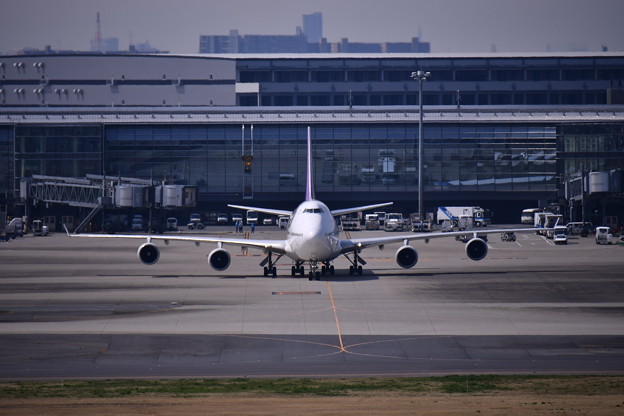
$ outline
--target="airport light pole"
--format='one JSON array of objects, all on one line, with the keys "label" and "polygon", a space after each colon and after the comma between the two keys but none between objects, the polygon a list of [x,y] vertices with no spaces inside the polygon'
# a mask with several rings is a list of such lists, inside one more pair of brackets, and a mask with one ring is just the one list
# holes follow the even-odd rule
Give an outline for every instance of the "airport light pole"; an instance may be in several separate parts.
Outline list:
[{"label": "airport light pole", "polygon": [[419,119],[418,142],[418,205],[419,219],[421,223],[424,221],[424,200],[423,196],[424,192],[423,167],[424,152],[423,137],[423,110],[422,87],[423,81],[427,80],[430,77],[431,73],[420,70],[411,74],[410,78],[415,79],[419,81]]}]

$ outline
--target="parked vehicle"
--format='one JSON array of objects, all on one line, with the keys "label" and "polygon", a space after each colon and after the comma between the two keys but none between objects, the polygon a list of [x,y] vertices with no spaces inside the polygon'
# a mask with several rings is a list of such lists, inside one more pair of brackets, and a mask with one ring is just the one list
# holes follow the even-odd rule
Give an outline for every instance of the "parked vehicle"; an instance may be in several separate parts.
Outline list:
[{"label": "parked vehicle", "polygon": [[190,221],[187,225],[187,228],[190,230],[196,229],[201,230],[203,230],[205,226],[201,219],[201,215],[198,213],[192,213],[190,216]]},{"label": "parked vehicle", "polygon": [[178,225],[177,218],[173,217],[169,217],[168,219],[167,217],[167,231],[177,231],[178,229]]},{"label": "parked vehicle", "polygon": [[513,232],[506,232],[501,234],[501,240],[504,241],[508,242],[512,242],[516,241],[516,234]]},{"label": "parked vehicle", "polygon": [[365,229],[368,230],[377,230],[380,228],[379,217],[378,219],[378,214],[366,214],[365,217]]},{"label": "parked vehicle", "polygon": [[263,220],[263,225],[273,225],[274,223],[274,217],[265,217]]},{"label": "parked vehicle", "polygon": [[340,220],[341,229],[344,230],[356,231],[360,231],[361,229],[360,220],[356,217],[345,216],[343,215]]},{"label": "parked vehicle", "polygon": [[143,219],[142,215],[138,214],[133,217],[131,224],[131,230],[134,231],[143,231]]},{"label": "parked vehicle", "polygon": [[388,213],[385,218],[384,231],[405,231],[407,227],[406,226],[406,221],[403,217],[401,213]]},{"label": "parked vehicle", "polygon": [[568,230],[566,226],[559,225],[555,227],[552,239],[555,244],[567,244],[567,236]]},{"label": "parked vehicle", "polygon": [[258,224],[259,216],[258,212],[257,211],[249,210],[246,214],[246,221],[248,225],[251,225],[253,223],[257,225]]},{"label": "parked vehicle", "polygon": [[530,208],[528,209],[524,209],[521,214],[521,223],[524,224],[534,224],[534,215],[535,213],[540,211],[540,209],[538,208]]},{"label": "parked vehicle", "polygon": [[595,232],[595,238],[596,244],[607,244],[611,245],[612,243],[613,237],[610,231],[610,227],[602,226],[598,227],[596,227]]},{"label": "parked vehicle", "polygon": [[280,216],[278,219],[278,225],[280,229],[286,229],[290,218],[289,216]]},{"label": "parked vehicle", "polygon": [[10,238],[22,237],[24,232],[23,231],[23,218],[13,218],[5,228],[5,235]]},{"label": "parked vehicle", "polygon": [[467,216],[472,218],[473,222],[476,227],[486,226],[491,223],[491,212],[480,207],[476,206],[443,206],[437,208],[437,221],[439,225],[446,220],[451,220],[456,227],[458,225],[460,217],[464,217]]},{"label": "parked vehicle", "polygon": [[33,234],[35,236],[46,236],[49,234],[49,230],[47,225],[44,225],[42,220],[34,220],[32,224]]},{"label": "parked vehicle", "polygon": [[218,213],[217,216],[217,224],[221,225],[225,225],[228,223],[229,219],[229,217],[227,213]]}]

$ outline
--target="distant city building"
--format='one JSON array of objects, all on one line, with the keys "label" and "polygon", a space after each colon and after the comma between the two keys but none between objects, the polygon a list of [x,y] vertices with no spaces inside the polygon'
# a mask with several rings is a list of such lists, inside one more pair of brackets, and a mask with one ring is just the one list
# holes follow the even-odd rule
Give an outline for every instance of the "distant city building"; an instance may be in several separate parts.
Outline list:
[{"label": "distant city building", "polygon": [[229,35],[200,35],[199,53],[214,54],[288,53],[428,53],[432,51],[429,42],[421,42],[420,37],[415,37],[409,42],[362,43],[358,42],[350,42],[348,38],[343,38],[340,42],[330,43],[322,35],[322,13],[315,13],[308,15],[303,15],[303,30],[297,27],[297,33],[293,35],[239,35],[238,30],[231,30]]},{"label": "distant city building", "polygon": [[105,38],[100,40],[99,43],[95,38],[91,42],[91,52],[119,52],[119,39],[115,37],[110,38]]},{"label": "distant city building", "polygon": [[317,12],[312,14],[307,15],[303,15],[303,32],[306,36],[309,43],[320,43],[321,39],[323,36],[322,13]]}]

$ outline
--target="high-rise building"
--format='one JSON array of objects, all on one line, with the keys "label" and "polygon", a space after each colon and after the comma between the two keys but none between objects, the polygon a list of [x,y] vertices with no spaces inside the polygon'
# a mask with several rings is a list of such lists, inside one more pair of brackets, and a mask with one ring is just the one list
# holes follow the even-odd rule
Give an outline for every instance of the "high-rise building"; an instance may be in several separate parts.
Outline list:
[{"label": "high-rise building", "polygon": [[307,15],[303,15],[303,32],[306,36],[309,43],[319,43],[323,35],[322,17],[322,13],[317,12]]}]

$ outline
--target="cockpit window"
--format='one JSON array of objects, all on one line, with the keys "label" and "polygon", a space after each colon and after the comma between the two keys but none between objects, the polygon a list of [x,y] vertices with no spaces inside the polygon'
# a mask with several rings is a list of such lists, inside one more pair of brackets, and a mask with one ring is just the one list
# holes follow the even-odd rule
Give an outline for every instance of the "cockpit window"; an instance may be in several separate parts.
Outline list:
[{"label": "cockpit window", "polygon": [[308,208],[303,210],[303,213],[314,213],[319,214],[323,212],[321,208]]}]

